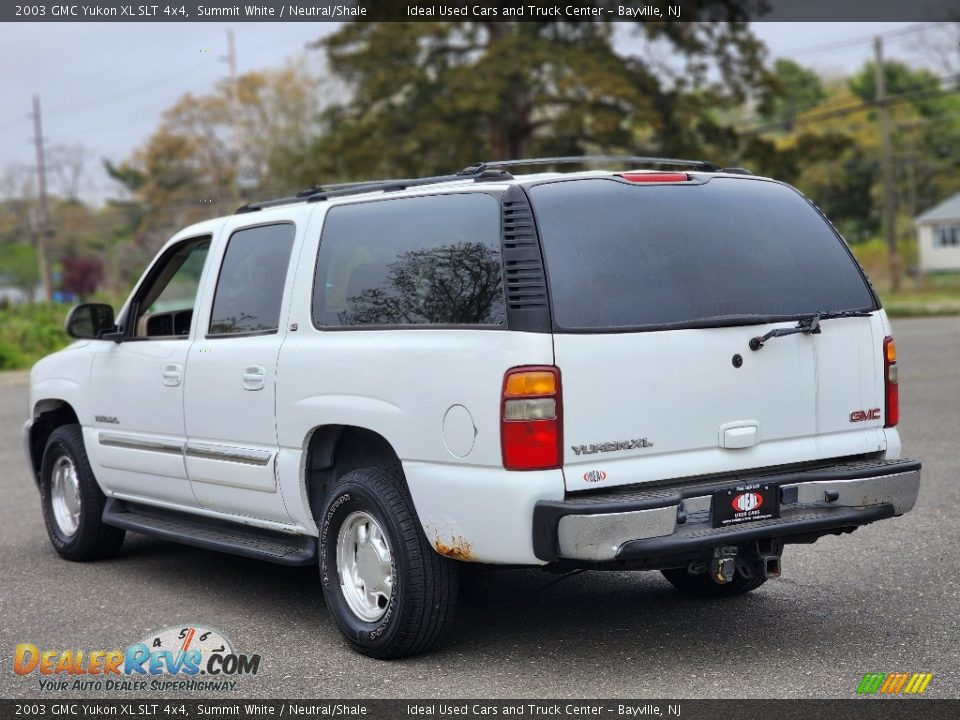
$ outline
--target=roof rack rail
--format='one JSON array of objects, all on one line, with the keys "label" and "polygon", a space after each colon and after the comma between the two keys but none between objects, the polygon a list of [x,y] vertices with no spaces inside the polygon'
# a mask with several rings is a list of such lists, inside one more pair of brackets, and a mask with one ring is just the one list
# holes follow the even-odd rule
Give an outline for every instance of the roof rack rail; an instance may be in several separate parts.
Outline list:
[{"label": "roof rack rail", "polygon": [[376,191],[389,192],[424,185],[471,180],[476,182],[508,180],[513,177],[505,168],[528,165],[616,163],[633,165],[670,165],[687,167],[708,172],[718,172],[722,167],[706,161],[656,157],[589,155],[585,156],[552,157],[480,162],[452,174],[416,178],[376,180],[313,186],[304,189],[291,196],[249,203],[237,209],[235,213],[246,213],[289,204],[317,202],[331,198]]},{"label": "roof rack rail", "polygon": [[517,166],[536,165],[582,164],[601,163],[619,163],[635,165],[672,165],[689,167],[706,172],[717,172],[722,168],[714,163],[698,160],[636,156],[600,155],[549,157],[479,162],[462,169],[458,174],[462,176],[470,176],[480,174],[490,170]]},{"label": "roof rack rail", "polygon": [[296,195],[276,199],[249,203],[237,209],[235,213],[246,213],[283,205],[301,202],[317,202],[331,198],[377,191],[388,192],[401,190],[412,187],[448,182],[461,182],[472,179],[478,181],[497,179],[508,179],[512,176],[505,172],[491,173],[481,172],[469,177],[460,173],[418,178],[377,180],[335,184],[325,186],[315,185],[300,191]]}]

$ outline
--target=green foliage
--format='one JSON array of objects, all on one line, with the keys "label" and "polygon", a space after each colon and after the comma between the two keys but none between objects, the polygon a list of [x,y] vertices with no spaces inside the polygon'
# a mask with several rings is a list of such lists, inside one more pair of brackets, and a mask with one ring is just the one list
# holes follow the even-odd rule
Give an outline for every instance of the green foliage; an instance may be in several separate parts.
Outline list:
[{"label": "green foliage", "polygon": [[759,108],[760,115],[769,122],[782,122],[786,128],[791,126],[798,112],[811,108],[826,99],[827,95],[820,77],[814,72],[790,60],[781,58],[774,63],[773,80],[775,84],[774,92],[769,95]]},{"label": "green foliage", "polygon": [[20,369],[29,367],[40,358],[64,347],[71,341],[64,331],[64,323],[69,306],[47,303],[35,303],[33,304],[13,306],[0,310],[0,370]]},{"label": "green foliage", "polygon": [[38,281],[39,277],[36,254],[32,245],[23,242],[0,245],[0,280],[31,295]]},{"label": "green foliage", "polygon": [[[762,48],[744,22],[642,23],[633,27],[638,39],[658,46],[656,52],[642,53],[643,42],[630,44],[639,52],[627,53],[614,43],[614,23],[502,21],[498,22],[369,22],[348,24],[322,41],[330,68],[345,82],[351,93],[349,100],[331,105],[324,114],[323,131],[296,174],[300,184],[390,176],[410,176],[447,173],[482,159],[607,152],[661,154],[708,152],[712,146],[730,146],[732,137],[723,130],[718,111],[738,105],[751,93],[765,88],[766,74],[762,66]],[[721,3],[704,2],[718,19],[739,19],[751,0],[727,0]],[[709,73],[718,69],[722,81]],[[658,61],[667,54],[673,63]]]},{"label": "green foliage", "polygon": [[[936,76],[928,70],[911,68],[903,63],[895,61],[884,61],[884,70],[885,90],[888,97],[910,93],[919,93],[939,90],[940,83]],[[876,64],[868,61],[860,71],[849,79],[848,84],[851,91],[864,102],[872,102],[876,97],[875,70]]]}]

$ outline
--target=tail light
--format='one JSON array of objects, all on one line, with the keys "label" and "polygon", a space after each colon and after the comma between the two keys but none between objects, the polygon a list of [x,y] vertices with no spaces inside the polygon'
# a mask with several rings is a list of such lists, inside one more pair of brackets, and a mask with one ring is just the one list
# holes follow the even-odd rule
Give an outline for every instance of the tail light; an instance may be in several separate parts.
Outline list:
[{"label": "tail light", "polygon": [[501,437],[503,464],[507,470],[538,470],[559,468],[562,464],[562,412],[560,374],[558,368],[551,366],[526,366],[509,369],[505,374],[501,402]]},{"label": "tail light", "polygon": [[884,360],[885,406],[885,427],[897,426],[899,419],[898,368],[896,362],[896,347],[892,337],[886,337],[883,344]]}]

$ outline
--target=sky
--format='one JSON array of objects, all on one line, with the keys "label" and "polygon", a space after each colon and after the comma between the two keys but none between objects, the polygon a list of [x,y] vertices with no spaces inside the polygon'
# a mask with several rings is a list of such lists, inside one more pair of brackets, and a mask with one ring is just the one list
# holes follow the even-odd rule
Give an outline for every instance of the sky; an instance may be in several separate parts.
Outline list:
[{"label": "sky", "polygon": [[[87,161],[82,198],[95,202],[117,192],[117,187],[101,169],[101,158],[121,162],[156,129],[161,113],[185,93],[204,93],[227,75],[226,54],[228,27],[235,31],[239,73],[277,66],[299,53],[315,64],[320,60],[318,51],[305,52],[306,45],[336,28],[332,23],[49,23],[5,24],[0,26],[0,174],[12,166],[33,167],[35,163],[30,114],[33,94],[41,97],[44,136],[48,145],[83,145]],[[872,54],[872,35],[895,33],[885,41],[888,55],[923,63],[927,60],[918,44],[919,33],[896,34],[911,23],[754,23],[755,32],[768,46],[771,57],[789,57],[830,77],[857,70]]]}]

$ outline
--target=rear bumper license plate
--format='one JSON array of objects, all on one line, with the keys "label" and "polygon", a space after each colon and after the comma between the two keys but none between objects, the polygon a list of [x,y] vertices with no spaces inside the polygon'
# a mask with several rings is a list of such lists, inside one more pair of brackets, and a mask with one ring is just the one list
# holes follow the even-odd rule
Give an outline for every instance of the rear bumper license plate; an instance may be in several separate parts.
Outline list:
[{"label": "rear bumper license plate", "polygon": [[712,500],[712,515],[713,527],[718,528],[780,517],[779,490],[778,486],[767,484],[752,484],[739,486],[714,492]]}]

